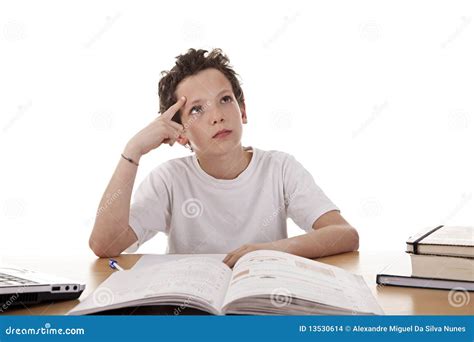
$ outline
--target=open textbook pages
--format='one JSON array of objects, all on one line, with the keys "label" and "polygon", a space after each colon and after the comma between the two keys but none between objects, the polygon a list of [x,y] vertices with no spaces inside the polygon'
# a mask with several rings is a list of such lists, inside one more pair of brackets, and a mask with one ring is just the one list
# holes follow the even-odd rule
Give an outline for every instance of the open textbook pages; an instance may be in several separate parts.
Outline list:
[{"label": "open textbook pages", "polygon": [[384,314],[361,276],[350,273],[340,268],[278,251],[261,250],[249,253],[242,257],[235,265],[228,289],[222,305],[224,313],[245,314],[316,315],[345,314]]},{"label": "open textbook pages", "polygon": [[108,278],[90,295],[67,314],[74,315],[87,314],[126,307],[149,305],[182,305],[202,310],[216,315],[220,314],[220,310],[232,272],[230,268],[221,261],[207,257],[196,257],[183,258],[176,261],[170,261],[147,267],[115,272]]},{"label": "open textbook pages", "polygon": [[194,256],[127,271],[115,272],[90,295],[68,313],[72,315],[90,314],[118,308],[152,305],[173,305],[195,308],[215,315],[236,314],[268,315],[345,314],[384,314],[361,276],[352,274],[339,268],[279,251],[259,250],[244,255],[236,264],[232,270],[216,258]]}]

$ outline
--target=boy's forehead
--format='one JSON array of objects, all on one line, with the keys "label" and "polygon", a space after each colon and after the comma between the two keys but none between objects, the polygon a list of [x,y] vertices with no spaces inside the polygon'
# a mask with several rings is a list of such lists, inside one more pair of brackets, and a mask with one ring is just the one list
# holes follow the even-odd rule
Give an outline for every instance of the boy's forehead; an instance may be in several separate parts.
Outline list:
[{"label": "boy's forehead", "polygon": [[214,97],[225,89],[232,90],[232,86],[223,73],[215,69],[206,69],[193,76],[189,76],[179,83],[176,89],[176,97],[186,96],[187,100],[186,105],[196,100],[210,98]]}]

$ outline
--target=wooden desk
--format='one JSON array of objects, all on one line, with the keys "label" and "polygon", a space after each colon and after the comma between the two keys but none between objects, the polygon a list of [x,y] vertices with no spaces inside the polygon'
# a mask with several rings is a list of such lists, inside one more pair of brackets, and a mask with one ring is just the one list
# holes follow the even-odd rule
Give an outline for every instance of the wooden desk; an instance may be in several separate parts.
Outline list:
[{"label": "wooden desk", "polygon": [[[466,305],[457,308],[448,303],[448,291],[397,287],[389,286],[378,286],[375,282],[375,275],[402,254],[398,253],[388,253],[352,252],[318,259],[318,261],[337,266],[354,273],[361,274],[366,281],[372,292],[387,315],[474,315],[474,293],[469,293],[470,299]],[[84,258],[43,257],[39,258],[13,258],[3,257],[3,262],[39,271],[66,277],[86,283],[86,288],[80,299],[84,298],[88,295],[113,272],[108,265],[108,259],[97,259],[92,256]],[[59,302],[37,305],[26,308],[10,309],[6,314],[15,315],[63,315],[78,304],[79,300]],[[116,258],[121,266],[125,268],[130,268],[136,263],[141,255],[137,254],[125,255]]]}]

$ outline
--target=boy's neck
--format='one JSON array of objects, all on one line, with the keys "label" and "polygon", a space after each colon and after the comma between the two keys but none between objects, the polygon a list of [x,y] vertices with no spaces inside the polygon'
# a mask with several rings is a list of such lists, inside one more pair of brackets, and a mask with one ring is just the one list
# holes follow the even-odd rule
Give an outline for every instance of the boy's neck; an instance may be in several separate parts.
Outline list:
[{"label": "boy's neck", "polygon": [[231,180],[239,176],[248,166],[252,157],[252,153],[244,151],[244,147],[240,146],[235,149],[223,155],[209,158],[210,157],[197,156],[197,159],[200,166],[207,174],[217,179]]}]

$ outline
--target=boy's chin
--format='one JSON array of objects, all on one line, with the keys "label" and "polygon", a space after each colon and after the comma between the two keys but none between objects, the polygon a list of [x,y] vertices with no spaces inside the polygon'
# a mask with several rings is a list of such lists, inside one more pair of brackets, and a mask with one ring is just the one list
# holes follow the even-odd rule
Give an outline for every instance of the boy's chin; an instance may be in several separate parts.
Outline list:
[{"label": "boy's chin", "polygon": [[241,148],[242,147],[241,142],[240,140],[236,141],[229,140],[227,141],[211,142],[209,145],[205,146],[201,149],[200,150],[202,154],[209,155],[221,155],[229,153],[233,151],[237,148]]}]

